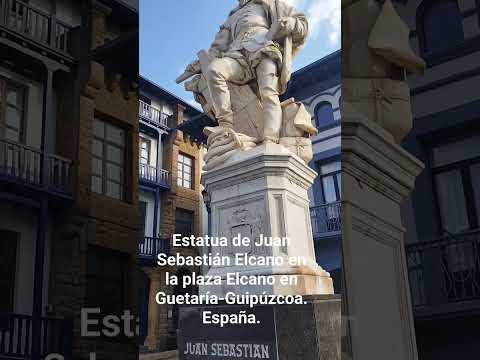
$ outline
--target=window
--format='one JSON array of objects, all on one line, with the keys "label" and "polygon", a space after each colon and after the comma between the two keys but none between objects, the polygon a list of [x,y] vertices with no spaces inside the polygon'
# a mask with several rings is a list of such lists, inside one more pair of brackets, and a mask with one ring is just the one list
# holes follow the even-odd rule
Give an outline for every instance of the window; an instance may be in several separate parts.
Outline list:
[{"label": "window", "polygon": [[194,212],[183,209],[177,208],[175,212],[175,233],[184,236],[191,236],[194,232]]},{"label": "window", "polygon": [[480,134],[453,142],[436,146],[431,151],[432,168],[437,201],[442,231],[447,231],[453,234],[472,229],[478,228],[480,221]]},{"label": "window", "polygon": [[432,53],[450,49],[463,42],[464,38],[462,23],[462,17],[456,0],[431,0],[424,2],[419,10],[419,27],[422,31],[421,38],[424,53]]},{"label": "window", "polygon": [[320,174],[321,182],[323,197],[325,203],[331,203],[335,202],[340,201],[341,197],[341,162],[333,162],[321,165],[320,166]]},{"label": "window", "polygon": [[87,278],[86,301],[86,306],[93,308],[100,308],[102,315],[115,315],[122,314],[127,306],[127,291],[130,291],[127,285],[127,280],[129,265],[129,258],[127,254],[96,246],[89,246],[87,260]]},{"label": "window", "polygon": [[149,165],[150,163],[150,154],[151,144],[150,140],[141,137],[139,145],[140,145],[140,164]]},{"label": "window", "polygon": [[0,78],[0,129],[2,134],[5,139],[16,142],[23,142],[25,101],[25,88],[12,82],[2,78]]},{"label": "window", "polygon": [[185,155],[179,154],[178,159],[177,185],[180,186],[191,189],[193,188],[193,158]]},{"label": "window", "polygon": [[15,283],[16,265],[17,249],[18,233],[4,230],[0,230],[0,288],[2,292],[2,296],[0,296],[0,313],[10,313],[14,311],[14,301]]},{"label": "window", "polygon": [[331,104],[327,102],[323,102],[318,105],[317,106],[315,112],[315,120],[317,128],[320,128],[331,125],[335,122],[334,118],[333,109]]},{"label": "window", "polygon": [[117,127],[103,121],[95,119],[93,125],[92,156],[92,166],[91,189],[94,192],[106,195],[113,198],[122,200],[124,197],[124,177],[125,155],[125,131]]}]

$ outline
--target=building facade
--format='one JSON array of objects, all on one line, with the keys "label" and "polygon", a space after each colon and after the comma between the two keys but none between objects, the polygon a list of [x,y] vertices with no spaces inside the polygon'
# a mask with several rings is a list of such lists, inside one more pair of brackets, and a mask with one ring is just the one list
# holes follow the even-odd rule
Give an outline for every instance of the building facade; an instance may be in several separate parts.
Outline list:
[{"label": "building facade", "polygon": [[396,2],[398,11],[411,29],[410,39],[412,47],[427,63],[426,73],[422,76],[411,76],[409,80],[412,98],[412,108],[414,116],[413,130],[404,143],[405,148],[425,163],[425,170],[417,179],[415,191],[404,210],[405,223],[408,230],[406,249],[419,359],[474,359],[480,351],[480,347],[474,324],[479,323],[480,277],[480,259],[479,255],[480,235],[480,94],[478,90],[480,86],[480,2],[472,0],[447,0],[443,1],[417,0]]},{"label": "building facade", "polygon": [[176,336],[178,320],[178,308],[174,306],[159,306],[155,300],[155,295],[160,291],[170,294],[178,294],[195,291],[190,288],[185,289],[180,286],[167,286],[165,277],[167,273],[183,276],[187,276],[198,269],[187,267],[161,267],[156,264],[158,253],[173,254],[177,251],[184,255],[195,255],[195,249],[176,248],[172,246],[173,234],[200,236],[203,232],[202,225],[202,199],[200,187],[200,179],[203,149],[202,145],[193,141],[176,128],[184,122],[199,116],[203,116],[201,112],[147,79],[140,77],[140,96],[139,109],[140,129],[139,152],[140,207],[143,221],[143,236],[139,243],[139,259],[141,268],[140,307],[140,341],[142,345],[142,351],[162,351],[176,349]]},{"label": "building facade", "polygon": [[96,353],[99,359],[134,358],[138,355],[134,336],[110,339],[105,336],[86,336],[82,331],[81,314],[87,309],[93,309],[94,317],[99,318],[103,315],[120,315],[126,311],[136,312],[136,295],[126,290],[135,284],[138,234],[140,229],[138,206],[138,106],[136,61],[132,58],[114,59],[126,48],[138,47],[138,13],[134,7],[120,1],[60,1],[38,0],[24,1],[0,1],[0,225],[0,261],[2,288],[0,311],[0,357],[39,360],[49,354],[58,353],[69,359],[87,358],[89,353]]},{"label": "building facade", "polygon": [[312,138],[314,156],[309,165],[318,175],[309,193],[311,204],[310,210],[317,261],[323,268],[330,272],[333,279],[336,292],[340,291],[341,285],[341,160],[340,108],[341,88],[341,52],[337,51],[293,73],[290,83],[284,98],[294,97],[296,101],[301,101],[312,116],[313,122],[317,128],[318,134]]}]

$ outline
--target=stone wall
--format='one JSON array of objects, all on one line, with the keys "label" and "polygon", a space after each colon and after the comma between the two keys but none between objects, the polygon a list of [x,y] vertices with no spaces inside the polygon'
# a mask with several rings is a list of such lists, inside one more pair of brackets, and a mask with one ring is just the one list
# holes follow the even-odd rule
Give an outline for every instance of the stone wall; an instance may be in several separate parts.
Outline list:
[{"label": "stone wall", "polygon": [[[78,71],[66,83],[63,90],[70,91],[71,96],[62,97],[58,103],[57,150],[59,154],[67,156],[73,160],[72,177],[74,201],[71,207],[55,216],[56,229],[53,238],[52,245],[49,300],[51,315],[74,319],[74,359],[88,359],[88,353],[95,352],[98,359],[138,359],[136,339],[118,341],[96,337],[90,339],[80,336],[81,325],[80,320],[81,309],[85,307],[87,282],[86,276],[88,247],[93,245],[127,254],[128,263],[126,287],[133,290],[126,292],[126,308],[136,312],[137,296],[136,286],[138,241],[140,230],[140,216],[138,208],[138,138],[139,134],[138,111],[138,96],[135,83],[93,61],[79,60]],[[99,116],[125,130],[126,135],[125,184],[125,200],[117,200],[103,195],[92,193],[90,187],[92,126],[95,116]],[[105,19],[110,13],[109,9],[92,0],[90,13],[92,17],[90,33],[85,35],[84,43],[89,43],[92,49],[103,44],[106,32]]]}]

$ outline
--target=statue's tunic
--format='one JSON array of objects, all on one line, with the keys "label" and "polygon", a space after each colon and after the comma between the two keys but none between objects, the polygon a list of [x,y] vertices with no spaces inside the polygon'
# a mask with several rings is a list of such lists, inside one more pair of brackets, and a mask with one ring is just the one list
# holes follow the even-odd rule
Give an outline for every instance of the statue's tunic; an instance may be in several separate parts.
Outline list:
[{"label": "statue's tunic", "polygon": [[264,57],[269,57],[277,63],[279,70],[282,66],[283,54],[284,49],[276,42],[266,38],[270,28],[282,18],[290,17],[296,20],[295,28],[292,34],[293,46],[293,56],[297,53],[303,45],[306,39],[308,31],[308,24],[305,16],[283,1],[279,0],[250,0],[244,2],[231,12],[225,23],[221,26],[209,51],[210,55],[217,58],[228,57],[236,59],[244,69],[244,75],[242,79],[235,79],[235,83],[242,85],[247,83],[255,78],[255,69]]},{"label": "statue's tunic", "polygon": [[282,54],[278,44],[271,41],[266,38],[270,25],[264,7],[260,4],[251,1],[232,13],[224,25],[231,33],[233,40],[228,50],[224,55],[235,59],[241,63],[245,69],[245,76],[243,83],[247,82],[254,78],[254,70],[264,56],[268,56],[280,64],[282,59]]}]

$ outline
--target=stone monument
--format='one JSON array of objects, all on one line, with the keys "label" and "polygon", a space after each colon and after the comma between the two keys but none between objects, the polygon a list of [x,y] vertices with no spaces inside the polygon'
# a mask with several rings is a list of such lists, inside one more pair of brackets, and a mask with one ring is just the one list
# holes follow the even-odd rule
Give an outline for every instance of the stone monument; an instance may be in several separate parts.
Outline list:
[{"label": "stone monument", "polygon": [[409,87],[406,82],[406,72],[423,72],[426,63],[412,52],[409,43],[409,30],[396,12],[391,0],[342,0],[342,139],[342,237],[344,286],[343,301],[344,311],[349,320],[347,324],[348,336],[345,359],[366,360],[382,359],[401,360],[416,360],[417,354],[404,248],[404,229],[401,219],[401,204],[413,189],[416,176],[423,170],[423,164],[401,148],[400,143],[412,128],[412,118]]},{"label": "stone monument", "polygon": [[[272,246],[228,247],[211,248],[210,252],[233,257],[240,253],[258,257],[300,258],[304,261],[297,264],[273,264],[257,266],[215,266],[209,269],[208,275],[220,275],[224,281],[228,273],[258,277],[290,275],[298,281],[294,284],[281,285],[279,281],[267,286],[232,286],[223,281],[221,286],[200,287],[200,292],[224,296],[228,291],[242,294],[305,295],[305,304],[287,307],[279,305],[260,307],[253,310],[262,320],[261,324],[241,328],[232,325],[219,332],[215,327],[202,325],[198,314],[206,307],[185,307],[180,314],[179,347],[181,359],[198,359],[188,349],[207,349],[220,343],[222,354],[230,348],[235,352],[238,346],[243,359],[260,358],[249,353],[251,346],[258,346],[269,354],[269,359],[340,359],[340,299],[333,295],[333,285],[329,274],[316,263],[314,250],[307,191],[311,187],[316,174],[307,164],[312,157],[312,145],[310,137],[317,132],[305,107],[291,98],[281,103],[280,95],[284,93],[290,78],[292,57],[300,50],[307,38],[308,24],[306,17],[282,0],[239,0],[238,6],[232,10],[218,32],[210,49],[198,52],[198,59],[188,66],[177,82],[187,81],[184,87],[192,92],[206,114],[216,122],[217,126],[205,128],[208,148],[202,180],[210,200],[212,221],[211,236],[225,236],[230,242],[237,234],[256,241],[262,237],[289,238],[291,242]],[[268,338],[264,344],[253,344],[250,334],[263,334]],[[201,341],[192,340],[192,327],[202,329]],[[242,306],[226,306],[223,311],[242,311]],[[303,347],[298,345],[302,338],[306,339]]]}]

